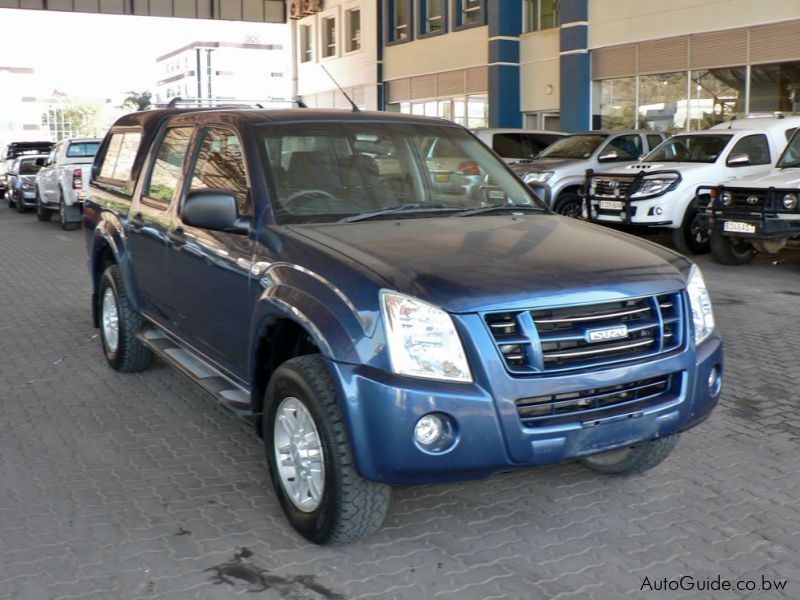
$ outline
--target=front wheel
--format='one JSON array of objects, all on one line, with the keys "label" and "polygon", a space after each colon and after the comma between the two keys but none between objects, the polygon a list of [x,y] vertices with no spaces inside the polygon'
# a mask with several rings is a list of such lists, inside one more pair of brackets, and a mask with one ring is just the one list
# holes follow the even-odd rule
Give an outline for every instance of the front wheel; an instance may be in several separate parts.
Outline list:
[{"label": "front wheel", "polygon": [[18,213],[23,214],[28,210],[24,202],[24,198],[21,192],[15,199],[16,209]]},{"label": "front wheel", "polygon": [[98,296],[101,337],[103,349],[109,365],[114,369],[121,372],[136,372],[145,370],[150,366],[153,356],[151,351],[135,337],[143,325],[143,318],[130,303],[117,265],[111,265],[102,273]]},{"label": "front wheel", "polygon": [[580,460],[583,464],[595,471],[607,474],[620,475],[642,473],[658,465],[668,457],[677,444],[679,433],[667,437],[645,442],[636,446],[618,449],[586,457]]},{"label": "front wheel", "polygon": [[555,205],[555,212],[556,212],[564,216],[575,218],[581,218],[582,214],[582,199],[578,194],[571,192],[565,192],[560,195]]},{"label": "front wheel", "polygon": [[714,258],[718,263],[729,266],[735,266],[747,264],[751,262],[755,255],[755,250],[751,244],[745,239],[729,237],[724,235],[717,231],[712,231],[710,238],[711,251]]},{"label": "front wheel", "polygon": [[316,544],[346,543],[368,535],[380,527],[388,509],[391,488],[386,485],[369,481],[361,477],[356,470],[342,413],[325,359],[319,355],[307,355],[291,359],[280,366],[271,378],[266,394],[262,426],[266,454],[274,487],[289,522],[303,537]]},{"label": "front wheel", "polygon": [[697,210],[690,207],[687,211],[679,228],[672,230],[672,237],[673,243],[676,249],[685,255],[696,254],[707,254],[710,250],[710,244],[709,240],[710,234],[708,227],[703,225],[700,215]]}]

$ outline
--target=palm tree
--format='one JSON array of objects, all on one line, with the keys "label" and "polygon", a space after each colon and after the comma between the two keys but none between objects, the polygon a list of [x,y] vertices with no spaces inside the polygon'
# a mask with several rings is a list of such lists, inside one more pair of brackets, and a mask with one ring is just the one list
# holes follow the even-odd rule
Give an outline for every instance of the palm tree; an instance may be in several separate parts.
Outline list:
[{"label": "palm tree", "polygon": [[132,109],[137,111],[141,111],[145,110],[151,106],[152,93],[149,91],[138,93],[134,91],[128,91],[125,99],[122,105],[123,107]]}]

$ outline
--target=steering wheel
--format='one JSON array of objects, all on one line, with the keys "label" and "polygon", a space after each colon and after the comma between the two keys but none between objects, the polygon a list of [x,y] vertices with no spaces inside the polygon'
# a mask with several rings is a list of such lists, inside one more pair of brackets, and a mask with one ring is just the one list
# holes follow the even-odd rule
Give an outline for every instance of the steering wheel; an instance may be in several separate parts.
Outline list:
[{"label": "steering wheel", "polygon": [[333,203],[337,203],[338,199],[328,192],[320,189],[306,189],[293,192],[287,198],[283,199],[283,204],[285,209],[290,210],[292,205],[302,200],[307,202],[315,199],[326,200]]}]

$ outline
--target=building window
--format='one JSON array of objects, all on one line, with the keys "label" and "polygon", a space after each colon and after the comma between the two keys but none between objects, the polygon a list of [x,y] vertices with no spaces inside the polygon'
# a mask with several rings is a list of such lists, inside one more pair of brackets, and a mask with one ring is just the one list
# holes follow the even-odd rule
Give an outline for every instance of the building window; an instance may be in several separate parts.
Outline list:
[{"label": "building window", "polygon": [[559,12],[559,8],[560,0],[524,0],[524,16],[523,14],[524,31],[529,32],[538,31],[558,27],[560,23]]},{"label": "building window", "polygon": [[600,87],[600,129],[633,129],[636,125],[636,77],[602,80]]},{"label": "building window", "polygon": [[677,72],[664,74],[639,76],[639,84],[638,127],[664,132],[669,134],[687,129],[688,121],[687,78],[687,72]]},{"label": "building window", "polygon": [[335,17],[323,18],[323,49],[322,47],[323,57],[332,57],[336,55],[336,21]]},{"label": "building window", "polygon": [[391,104],[387,107],[389,111],[422,116],[437,117],[453,121],[469,128],[488,127],[488,97],[484,95],[474,95],[451,98],[445,98],[416,102],[403,102],[395,104]]},{"label": "building window", "polygon": [[304,25],[300,27],[300,58],[301,62],[309,62],[313,60],[312,32],[310,25]]},{"label": "building window", "polygon": [[421,33],[424,35],[440,33],[444,31],[446,26],[445,23],[446,16],[445,5],[445,0],[422,0],[419,13],[423,16],[421,26]]},{"label": "building window", "polygon": [[468,26],[481,24],[483,20],[483,0],[460,0],[460,26]]},{"label": "building window", "polygon": [[763,65],[752,65],[751,70],[749,108],[750,112],[771,112],[775,111],[790,112],[800,112],[800,62]]},{"label": "building window", "polygon": [[410,39],[410,27],[412,10],[411,9],[411,0],[387,0],[388,9],[387,13],[389,17],[388,26],[388,38],[390,42],[398,42]]},{"label": "building window", "polygon": [[349,52],[357,51],[361,49],[361,13],[360,9],[352,9],[345,12],[346,32],[346,51]]}]

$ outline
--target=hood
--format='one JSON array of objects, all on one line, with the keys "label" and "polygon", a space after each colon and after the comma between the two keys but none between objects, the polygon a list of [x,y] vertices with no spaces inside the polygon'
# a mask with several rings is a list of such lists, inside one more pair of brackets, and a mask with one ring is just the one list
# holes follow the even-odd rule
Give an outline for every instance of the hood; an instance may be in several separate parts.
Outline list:
[{"label": "hood", "polygon": [[364,265],[386,282],[385,287],[425,300],[453,312],[470,312],[534,307],[558,303],[568,304],[666,292],[683,288],[690,263],[685,257],[660,246],[598,226],[551,214],[526,216],[484,216],[371,221],[358,223],[291,226],[294,232]]},{"label": "hood", "polygon": [[623,166],[619,166],[612,169],[602,171],[602,174],[606,174],[635,175],[642,171],[646,172],[667,171],[679,171],[682,176],[707,171],[719,172],[719,166],[715,163],[677,162],[636,162]]},{"label": "hood", "polygon": [[732,188],[753,188],[764,189],[772,187],[783,189],[790,188],[795,189],[800,188],[800,168],[785,168],[787,169],[774,168],[766,175],[760,175],[728,180],[722,183],[727,187]]}]

